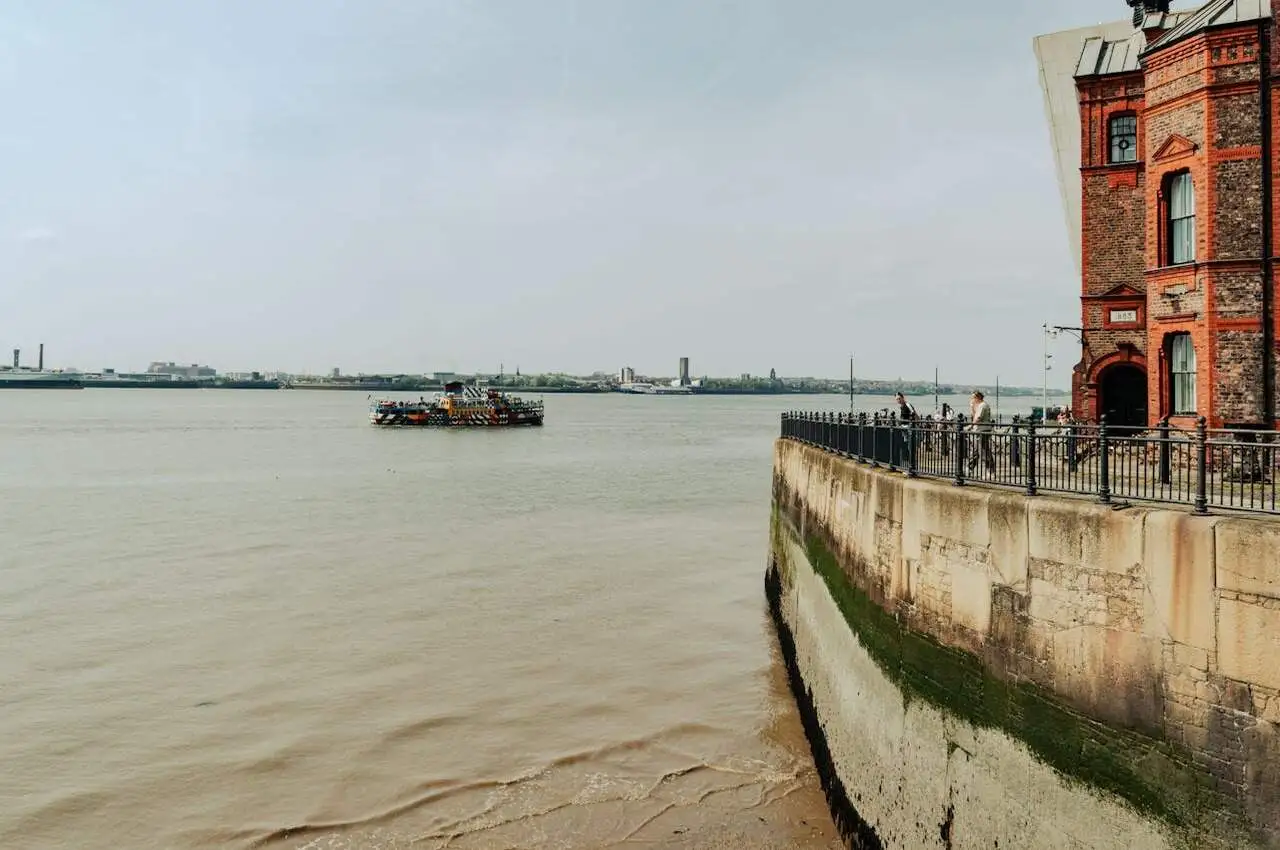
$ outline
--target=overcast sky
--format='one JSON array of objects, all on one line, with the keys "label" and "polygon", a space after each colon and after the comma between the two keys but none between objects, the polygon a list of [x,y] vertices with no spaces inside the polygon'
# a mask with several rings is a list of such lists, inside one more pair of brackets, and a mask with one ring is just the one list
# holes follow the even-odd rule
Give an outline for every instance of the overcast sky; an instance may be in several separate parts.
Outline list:
[{"label": "overcast sky", "polygon": [[[46,344],[53,365],[137,370],[155,358],[207,363],[219,369],[421,371],[452,369],[617,370],[674,374],[677,356],[690,356],[694,374],[844,374],[850,354],[865,377],[931,377],[938,363],[944,380],[1040,384],[1041,322],[1078,323],[1078,283],[1071,263],[1031,41],[1036,34],[1128,16],[1121,0],[904,4],[861,0],[393,0],[6,0],[0,20],[0,348]],[[1078,347],[1064,340],[1052,384],[1065,387]]]}]

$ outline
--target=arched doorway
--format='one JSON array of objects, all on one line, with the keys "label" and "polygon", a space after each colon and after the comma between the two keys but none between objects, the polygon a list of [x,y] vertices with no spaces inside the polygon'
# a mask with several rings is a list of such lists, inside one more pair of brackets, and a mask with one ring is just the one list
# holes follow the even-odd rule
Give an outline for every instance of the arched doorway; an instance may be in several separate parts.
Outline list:
[{"label": "arched doorway", "polygon": [[1098,380],[1098,412],[1106,414],[1108,425],[1143,427],[1147,426],[1147,376],[1145,370],[1131,363],[1117,363],[1105,369]]}]

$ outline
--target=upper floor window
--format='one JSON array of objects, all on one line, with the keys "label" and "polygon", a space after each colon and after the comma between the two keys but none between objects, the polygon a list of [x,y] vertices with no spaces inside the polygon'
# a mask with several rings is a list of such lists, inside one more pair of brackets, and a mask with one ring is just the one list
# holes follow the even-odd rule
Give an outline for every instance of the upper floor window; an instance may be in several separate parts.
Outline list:
[{"label": "upper floor window", "polygon": [[1195,200],[1193,180],[1190,173],[1185,171],[1171,175],[1167,178],[1168,240],[1168,264],[1177,264],[1193,262],[1196,258],[1195,211]]},{"label": "upper floor window", "polygon": [[1196,414],[1196,355],[1191,335],[1187,333],[1177,333],[1169,337],[1171,403],[1170,414],[1177,415]]},{"label": "upper floor window", "polygon": [[1137,117],[1132,114],[1124,114],[1112,117],[1109,122],[1109,133],[1110,149],[1109,162],[1113,164],[1118,163],[1128,163],[1137,161]]}]

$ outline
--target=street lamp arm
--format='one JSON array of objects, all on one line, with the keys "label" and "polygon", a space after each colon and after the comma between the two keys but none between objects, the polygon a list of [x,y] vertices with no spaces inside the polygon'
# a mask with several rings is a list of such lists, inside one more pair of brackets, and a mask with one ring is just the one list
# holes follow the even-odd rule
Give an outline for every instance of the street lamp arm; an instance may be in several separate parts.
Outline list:
[{"label": "street lamp arm", "polygon": [[1072,334],[1079,341],[1083,344],[1083,336],[1084,330],[1082,327],[1066,326],[1050,326],[1050,330],[1053,332],[1067,332]]}]

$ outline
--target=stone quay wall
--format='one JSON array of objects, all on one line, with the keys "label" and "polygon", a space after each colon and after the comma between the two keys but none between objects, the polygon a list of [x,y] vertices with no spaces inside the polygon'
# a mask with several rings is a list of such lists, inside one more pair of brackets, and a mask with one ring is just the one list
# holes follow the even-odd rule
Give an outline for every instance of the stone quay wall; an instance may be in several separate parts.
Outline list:
[{"label": "stone quay wall", "polygon": [[775,445],[773,529],[766,589],[795,692],[833,812],[853,848],[1123,848],[1280,847],[1280,522],[1133,507],[1114,509],[1083,498],[1035,497],[906,477],[783,439]]}]

